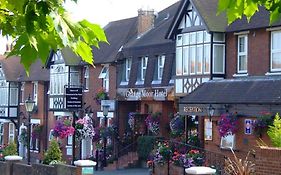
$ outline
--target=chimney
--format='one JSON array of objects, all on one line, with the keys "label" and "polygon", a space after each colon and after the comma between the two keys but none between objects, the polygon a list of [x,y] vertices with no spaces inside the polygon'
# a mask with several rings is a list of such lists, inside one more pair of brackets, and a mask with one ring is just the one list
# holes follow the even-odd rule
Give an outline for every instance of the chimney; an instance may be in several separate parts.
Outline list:
[{"label": "chimney", "polygon": [[142,35],[144,33],[152,28],[153,28],[154,24],[154,18],[155,18],[154,14],[154,10],[145,10],[139,9],[138,12],[138,27],[137,25],[138,31],[138,36]]}]

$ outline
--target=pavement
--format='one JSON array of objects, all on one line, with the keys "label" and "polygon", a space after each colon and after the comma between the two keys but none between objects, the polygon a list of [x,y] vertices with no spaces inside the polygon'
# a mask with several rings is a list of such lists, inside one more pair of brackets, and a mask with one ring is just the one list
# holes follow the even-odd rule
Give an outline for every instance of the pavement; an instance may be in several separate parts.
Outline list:
[{"label": "pavement", "polygon": [[148,169],[140,168],[134,168],[130,169],[117,170],[111,171],[96,171],[95,170],[94,175],[149,175],[149,171]]}]

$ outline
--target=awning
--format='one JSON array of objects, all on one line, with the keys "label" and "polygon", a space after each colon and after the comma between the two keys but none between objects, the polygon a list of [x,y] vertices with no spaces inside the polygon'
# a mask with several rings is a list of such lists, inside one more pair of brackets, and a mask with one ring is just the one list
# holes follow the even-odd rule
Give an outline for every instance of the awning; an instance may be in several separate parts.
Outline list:
[{"label": "awning", "polygon": [[202,115],[207,115],[206,109],[210,104],[221,110],[224,105],[252,105],[259,106],[263,105],[272,106],[281,105],[281,79],[273,78],[262,79],[256,78],[249,78],[245,79],[239,79],[219,80],[215,80],[207,82],[202,84],[196,89],[191,93],[180,99],[180,114],[191,115],[199,114]]}]

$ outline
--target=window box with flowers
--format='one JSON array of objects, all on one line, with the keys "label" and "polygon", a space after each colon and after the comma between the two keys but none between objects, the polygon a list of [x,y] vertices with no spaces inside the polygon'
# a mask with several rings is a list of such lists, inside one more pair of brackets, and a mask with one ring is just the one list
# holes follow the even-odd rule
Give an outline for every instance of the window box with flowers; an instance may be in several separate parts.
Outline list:
[{"label": "window box with flowers", "polygon": [[221,142],[220,147],[224,149],[235,149],[235,133],[237,132],[238,128],[238,119],[237,115],[234,115],[229,113],[225,113],[221,115],[219,120],[218,123],[218,130],[221,138]]},{"label": "window box with flowers", "polygon": [[67,119],[63,119],[65,120],[58,120],[52,133],[54,137],[61,139],[63,139],[74,134],[75,129],[71,126],[71,120]]},{"label": "window box with flowers", "polygon": [[104,90],[106,89],[101,89],[96,93],[95,98],[97,104],[101,104],[101,100],[108,100],[109,98],[108,93]]}]

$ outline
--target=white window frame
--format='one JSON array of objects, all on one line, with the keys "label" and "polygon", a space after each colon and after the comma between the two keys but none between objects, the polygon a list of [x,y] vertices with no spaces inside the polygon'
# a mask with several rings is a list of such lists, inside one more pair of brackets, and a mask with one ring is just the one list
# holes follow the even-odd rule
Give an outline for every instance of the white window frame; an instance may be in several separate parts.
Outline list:
[{"label": "white window frame", "polygon": [[127,58],[125,61],[125,70],[126,68],[125,73],[125,81],[128,82],[130,77],[131,68],[132,62],[132,58]]},{"label": "white window frame", "polygon": [[90,73],[89,66],[85,66],[84,69],[85,67],[84,78],[84,91],[88,91],[89,89],[89,75]]},{"label": "white window frame", "polygon": [[33,82],[33,99],[35,102],[36,107],[38,104],[38,81],[34,81],[36,82]]},{"label": "white window frame", "polygon": [[104,65],[100,73],[99,78],[102,79],[102,84],[103,88],[107,93],[109,90],[109,65]]},{"label": "white window frame", "polygon": [[158,74],[158,80],[162,80],[163,73],[164,71],[165,59],[165,55],[159,55],[158,58],[158,72],[157,70]]},{"label": "white window frame", "polygon": [[106,65],[104,65],[100,73],[98,78],[103,79],[105,78],[108,71],[108,66]]},{"label": "white window frame", "polygon": [[[210,72],[211,55],[211,44],[204,44],[203,49],[203,62],[204,74],[209,74]],[[209,47],[208,58],[207,55],[207,50],[206,52],[207,49],[205,48]],[[206,71],[206,69],[208,66],[208,71]],[[207,67],[207,60],[209,64],[208,65]]]},{"label": "white window frame", "polygon": [[[189,52],[190,51],[189,48],[191,47],[187,46],[184,46],[182,49],[182,71],[183,75],[188,75],[189,73],[189,68],[190,70],[189,65],[190,65],[189,60],[190,62],[189,55],[190,55]],[[186,68],[186,72],[185,70]]]},{"label": "white window frame", "polygon": [[[30,151],[38,153],[39,151],[40,144],[40,140],[38,139],[35,140],[35,148],[33,148],[33,144],[32,143],[34,138],[32,138],[31,134],[30,137]],[[33,125],[40,125],[40,119],[31,119],[30,126],[30,133],[32,133],[33,129]]]},{"label": "white window frame", "polygon": [[[213,44],[213,67],[212,65],[213,69],[213,73],[216,74],[224,74],[225,70],[225,44]],[[223,63],[222,64],[223,68],[222,72],[215,72],[215,61],[216,61],[214,56],[215,52],[215,46],[223,46]]]},{"label": "white window frame", "polygon": [[279,72],[281,71],[281,67],[279,68],[277,68],[273,69],[273,54],[277,53],[281,53],[281,49],[280,45],[281,43],[278,44],[279,47],[277,49],[273,49],[273,34],[277,33],[281,33],[280,29],[279,31],[272,31],[271,34],[271,48],[270,63],[270,68],[271,72]]},{"label": "white window frame", "polygon": [[146,70],[147,70],[148,56],[144,56],[146,57],[142,57],[141,60],[141,81],[144,81],[145,80]]},{"label": "white window frame", "polygon": [[[248,36],[246,35],[240,35],[238,36],[237,49],[237,72],[240,73],[247,73],[248,59]],[[240,58],[241,56],[245,56],[246,66],[246,70],[241,70],[240,63]],[[244,52],[240,51],[240,38],[244,38]]]},{"label": "white window frame", "polygon": [[52,65],[50,71],[50,95],[63,95],[64,93],[64,89],[65,85],[67,85],[69,76],[68,78],[69,67],[64,64],[55,64],[57,65]]},{"label": "white window frame", "polygon": [[9,145],[10,143],[14,143],[15,141],[15,127],[14,123],[9,123],[9,137],[8,141]]},{"label": "white window frame", "polygon": [[235,134],[231,134],[224,137],[221,137],[221,139],[220,148],[225,149],[233,149],[234,151],[236,142]]},{"label": "white window frame", "polygon": [[177,47],[176,50],[176,75],[183,75],[183,48],[181,47]]},{"label": "white window frame", "polygon": [[[197,44],[196,51],[196,59],[195,66],[196,74],[202,74],[203,72],[203,68],[204,62],[203,64],[204,50],[204,45],[202,44],[198,45]],[[201,52],[199,52],[199,48],[201,48]],[[201,64],[201,65],[198,64],[202,63]],[[200,68],[200,72],[199,70]]]},{"label": "white window frame", "polygon": [[22,82],[21,85],[21,90],[20,88],[21,92],[21,99],[20,103],[22,106],[25,102],[25,93],[24,95],[25,89],[25,82]]},{"label": "white window frame", "polygon": [[4,143],[4,123],[0,123],[0,145],[3,145]]}]

